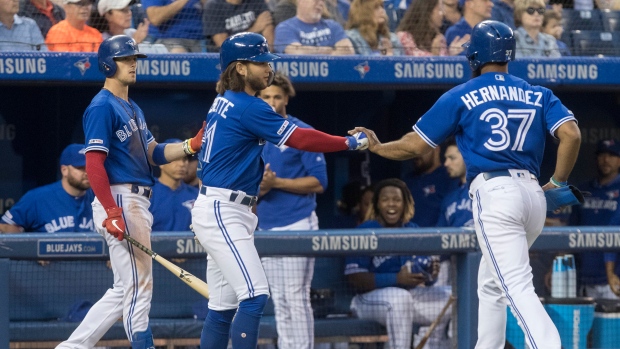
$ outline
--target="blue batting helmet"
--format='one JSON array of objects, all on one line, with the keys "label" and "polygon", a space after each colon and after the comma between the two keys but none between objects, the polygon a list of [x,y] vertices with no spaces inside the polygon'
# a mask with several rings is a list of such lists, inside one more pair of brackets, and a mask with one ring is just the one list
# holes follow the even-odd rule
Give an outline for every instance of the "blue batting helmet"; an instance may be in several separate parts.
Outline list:
[{"label": "blue batting helmet", "polygon": [[260,34],[248,32],[244,32],[230,36],[222,43],[220,51],[220,69],[222,73],[226,70],[230,63],[237,61],[264,62],[269,62],[279,58],[280,56],[270,53],[266,39]]},{"label": "blue batting helmet", "polygon": [[515,55],[516,41],[512,29],[502,22],[490,20],[486,20],[477,24],[472,31],[470,41],[464,44],[465,50],[465,54],[469,62],[471,69],[475,71],[488,63],[497,63],[514,61]]},{"label": "blue batting helmet", "polygon": [[98,66],[100,71],[107,77],[112,77],[116,73],[117,67],[116,63],[113,59],[118,58],[133,56],[140,58],[147,58],[145,54],[139,52],[137,45],[133,39],[126,35],[116,35],[104,40],[100,46],[98,52]]}]

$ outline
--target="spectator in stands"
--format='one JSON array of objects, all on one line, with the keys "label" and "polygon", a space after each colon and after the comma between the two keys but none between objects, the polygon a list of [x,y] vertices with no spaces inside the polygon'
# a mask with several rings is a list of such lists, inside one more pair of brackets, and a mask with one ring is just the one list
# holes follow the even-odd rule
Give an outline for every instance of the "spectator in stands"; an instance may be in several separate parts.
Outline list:
[{"label": "spectator in stands", "polygon": [[514,0],[493,0],[494,5],[492,10],[491,19],[505,23],[509,26],[514,30],[516,29],[514,18]]},{"label": "spectator in stands", "polygon": [[[449,287],[428,287],[433,285],[439,272],[439,266],[436,260],[426,256],[409,256],[366,256],[346,258],[345,274],[349,283],[357,292],[351,303],[351,311],[361,319],[372,319],[381,323],[387,328],[390,349],[403,349],[412,347],[412,323],[427,326],[433,322],[452,293]],[[398,179],[387,179],[376,184],[371,208],[368,212],[366,221],[357,228],[414,228],[418,226],[410,221],[414,214],[414,201],[405,183]],[[451,347],[446,332],[451,313],[449,309],[431,335],[425,347],[442,349]]]},{"label": "spectator in stands", "polygon": [[[620,177],[619,173],[620,165],[620,141],[611,139],[598,142],[596,153],[597,173],[597,178],[577,186],[582,190],[591,192],[591,196],[585,198],[584,205],[574,205],[569,225],[582,226],[603,226],[610,225],[615,216],[620,215]],[[601,298],[614,297],[609,287],[604,257],[604,252],[583,252],[577,255],[577,272],[580,294],[595,298]]]},{"label": "spectator in stands", "polygon": [[60,157],[60,170],[62,177],[59,181],[29,191],[9,210],[1,217],[0,232],[5,233],[30,232],[46,232],[50,233],[63,232],[77,232],[94,231],[92,219],[92,209],[91,204],[94,198],[85,170],[84,144],[70,144],[63,151]]},{"label": "spectator in stands", "polygon": [[491,17],[492,10],[494,5],[492,0],[459,0],[459,4],[463,12],[463,17],[455,24],[446,30],[446,41],[451,50],[451,55],[464,54],[463,51],[462,45],[452,45],[453,41],[467,42],[474,26],[484,20],[492,18]]},{"label": "spectator in stands", "polygon": [[349,14],[346,33],[353,45],[356,54],[365,55],[402,55],[403,51],[400,43],[395,34],[389,31],[388,19],[383,4],[384,0],[353,0]]},{"label": "spectator in stands", "polygon": [[[347,21],[350,4],[349,0],[325,0],[325,5],[322,16],[325,19],[332,19],[339,23],[341,26],[345,26]],[[297,9],[297,0],[278,0],[273,10],[274,27],[282,22],[295,16]]]},{"label": "spectator in stands", "polygon": [[459,7],[459,0],[442,0],[442,6],[443,4],[442,10],[444,17],[442,25],[440,29],[441,33],[445,34],[446,30],[452,25],[457,23],[462,17],[461,9]]},{"label": "spectator in stands", "polygon": [[561,56],[555,37],[542,32],[543,18],[546,9],[544,0],[515,0],[515,23],[518,27],[515,32],[516,46],[516,58],[531,57],[549,57],[556,58]]},{"label": "spectator in stands", "polygon": [[561,56],[571,56],[571,52],[566,43],[560,40],[563,33],[564,29],[562,25],[562,12],[555,11],[551,10],[547,10],[544,15],[542,27],[542,32],[549,35],[553,36],[556,40],[557,45]]},{"label": "spectator in stands", "polygon": [[139,23],[137,28],[132,28],[132,10],[130,4],[132,0],[99,0],[97,6],[98,11],[93,14],[90,23],[101,32],[104,40],[112,36],[124,34],[133,38],[135,42],[139,44],[143,42],[148,33],[148,18],[143,23]]},{"label": "spectator in stands", "polygon": [[[406,55],[415,56],[448,56],[448,50],[445,37],[440,31],[443,20],[443,14],[440,0],[429,0],[427,1],[415,1],[406,12],[398,27],[397,35],[404,49]],[[455,40],[452,45],[462,45],[467,40]],[[461,49],[455,47],[455,52]]]},{"label": "spectator in stands", "polygon": [[210,41],[210,51],[218,52],[221,45],[225,39],[234,34],[242,32],[253,32],[261,34],[265,37],[270,47],[273,47],[274,39],[274,27],[271,14],[264,0],[210,0],[206,3],[203,15],[203,20],[204,34]]},{"label": "spectator in stands", "polygon": [[0,51],[47,51],[45,46],[43,37],[39,28],[34,20],[29,18],[18,16],[19,6],[19,0],[0,0]]},{"label": "spectator in stands", "polygon": [[[159,167],[161,173],[152,189],[151,203],[149,210],[153,216],[152,231],[189,231],[191,222],[191,210],[195,200],[198,195],[198,188],[187,185],[183,180],[187,174],[188,162],[188,158],[185,157],[160,166]],[[163,143],[181,143],[181,139],[168,139]]]},{"label": "spectator in stands", "polygon": [[103,40],[101,33],[94,28],[86,24],[90,16],[93,4],[91,0],[63,0],[66,18],[51,27],[46,37],[45,41],[50,51],[75,52],[97,52],[100,44]]},{"label": "spectator in stands", "polygon": [[20,3],[20,9],[18,14],[21,16],[33,19],[37,24],[44,38],[52,26],[65,18],[65,13],[62,7],[50,0],[22,0]]},{"label": "spectator in stands", "polygon": [[202,41],[203,37],[202,10],[205,0],[142,0],[142,5],[145,9],[149,23],[149,35],[155,39],[155,44],[161,44],[165,45],[169,52],[174,53],[199,52],[203,52],[203,46]]},{"label": "spectator in stands", "polygon": [[[271,231],[318,230],[318,219],[315,212],[316,204],[316,194],[323,193],[327,186],[327,172],[324,154],[298,150],[291,147],[279,147],[268,142],[263,149],[263,158],[266,165],[260,187],[259,202],[257,207],[258,229]],[[315,259],[311,257],[263,257],[262,262],[270,288],[271,297],[274,303],[279,349],[314,349],[314,324],[313,313],[310,302],[310,288],[314,270]],[[282,117],[302,128],[312,128],[299,119],[287,114],[286,109],[289,99],[295,96],[295,90],[287,77],[279,72],[275,74],[272,85],[260,91],[258,96],[266,102]]]},{"label": "spectator in stands", "polygon": [[325,0],[298,0],[296,16],[285,21],[277,25],[275,32],[275,50],[282,53],[304,55],[310,54],[333,55],[350,55],[355,54],[352,43],[347,37],[345,32],[342,26],[334,20],[321,18],[325,8]]},{"label": "spectator in stands", "polygon": [[441,203],[444,197],[450,192],[458,187],[458,179],[451,179],[445,167],[442,166],[440,158],[441,147],[438,146],[423,156],[413,159],[413,170],[407,173],[403,176],[403,180],[407,185],[417,205],[417,213],[413,219],[413,223],[415,223],[421,227],[434,227],[439,219]]}]

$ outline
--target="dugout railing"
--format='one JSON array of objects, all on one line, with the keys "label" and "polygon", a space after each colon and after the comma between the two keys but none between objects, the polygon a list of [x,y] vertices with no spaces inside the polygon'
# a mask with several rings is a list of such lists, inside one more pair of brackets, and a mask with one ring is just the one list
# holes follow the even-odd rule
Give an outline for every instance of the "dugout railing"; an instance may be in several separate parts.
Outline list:
[{"label": "dugout railing", "polygon": [[[453,292],[457,299],[452,312],[454,346],[460,348],[473,348],[476,338],[477,314],[476,277],[480,255],[475,235],[472,230],[452,229],[389,229],[367,230],[324,230],[308,232],[257,232],[255,242],[261,256],[313,256],[317,258],[313,286],[314,290],[315,332],[318,341],[359,343],[362,348],[365,343],[383,342],[387,339],[385,329],[378,323],[353,318],[345,312],[352,293],[346,290],[342,268],[345,255],[389,255],[400,254],[423,255],[434,254],[451,255],[455,272],[452,280]],[[0,349],[17,348],[42,348],[51,347],[67,337],[80,322],[72,322],[72,316],[78,316],[88,302],[96,302],[112,284],[112,273],[106,265],[107,247],[103,239],[95,233],[73,233],[41,234],[26,233],[0,236]],[[157,345],[169,348],[177,346],[198,344],[202,322],[199,314],[204,313],[206,304],[203,298],[154,261],[155,288],[151,313],[151,322]],[[560,251],[574,253],[582,251],[618,251],[620,247],[620,227],[566,227],[562,228],[547,228],[532,247],[534,251]],[[156,232],[152,238],[152,249],[161,255],[174,261],[198,277],[205,278],[205,252],[189,232]],[[277,336],[271,307],[261,323],[261,343],[274,343]],[[118,322],[108,333],[101,344],[108,346],[127,346],[122,323]],[[334,295],[324,298],[330,288],[337,288]]]}]

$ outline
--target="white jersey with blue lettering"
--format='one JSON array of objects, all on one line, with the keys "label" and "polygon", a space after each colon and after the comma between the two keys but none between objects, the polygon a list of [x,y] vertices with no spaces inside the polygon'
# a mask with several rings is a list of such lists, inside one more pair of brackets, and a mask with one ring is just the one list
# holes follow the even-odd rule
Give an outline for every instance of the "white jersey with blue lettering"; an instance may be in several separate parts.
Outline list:
[{"label": "white jersey with blue lettering", "polygon": [[270,142],[278,146],[283,145],[297,126],[275,113],[271,107],[261,99],[250,95],[244,92],[235,92],[228,90],[222,95],[217,96],[206,117],[207,124],[203,139],[203,144],[199,160],[202,168],[202,182],[205,186],[242,191],[253,196],[257,195],[264,168],[264,163],[261,156],[265,143]]},{"label": "white jersey with blue lettering", "polygon": [[435,147],[451,135],[455,134],[458,147],[467,166],[467,179],[470,183],[479,173],[507,169],[523,169],[529,171],[538,177],[544,149],[545,135],[547,131],[553,136],[558,127],[565,122],[575,119],[573,115],[548,88],[537,86],[533,86],[521,79],[509,74],[495,73],[487,73],[458,86],[445,93],[428,112],[423,115],[413,128],[430,146]]},{"label": "white jersey with blue lettering", "polygon": [[548,88],[531,85],[523,80],[506,73],[488,72],[448,91],[436,103],[416,124],[413,128],[430,147],[435,147],[453,133],[466,165],[474,225],[483,256],[478,273],[479,319],[477,348],[503,348],[505,343],[506,309],[507,304],[524,332],[528,346],[533,349],[561,349],[561,340],[557,329],[546,312],[534,290],[528,251],[541,232],[545,221],[546,203],[543,191],[538,180],[547,131],[555,138],[555,131],[565,122],[576,121],[573,115]]}]

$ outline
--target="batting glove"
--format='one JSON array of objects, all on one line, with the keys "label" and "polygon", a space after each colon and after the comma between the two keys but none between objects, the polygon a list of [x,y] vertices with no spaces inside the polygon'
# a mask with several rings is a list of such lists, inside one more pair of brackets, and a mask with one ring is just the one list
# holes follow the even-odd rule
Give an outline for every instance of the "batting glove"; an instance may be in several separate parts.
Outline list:
[{"label": "batting glove", "polygon": [[588,196],[592,195],[588,192],[582,192],[576,187],[572,185],[560,187],[558,188],[550,189],[544,192],[546,198],[548,211],[554,211],[566,206],[578,205],[583,204],[585,200],[583,196]]},{"label": "batting glove", "polygon": [[365,133],[361,132],[358,132],[353,135],[349,136],[346,136],[347,142],[346,140],[349,150],[364,150],[368,148],[368,139]]},{"label": "batting glove", "polygon": [[206,121],[203,121],[203,124],[201,128],[198,132],[195,137],[187,139],[183,142],[183,149],[187,155],[192,155],[199,151],[200,151],[202,144],[202,140],[204,132],[204,129],[206,125]]},{"label": "batting glove", "polygon": [[122,208],[118,207],[112,207],[114,208],[105,209],[108,217],[102,222],[102,227],[106,228],[107,232],[115,237],[120,241],[122,241],[124,237],[124,233],[126,229],[123,217],[122,216]]}]

